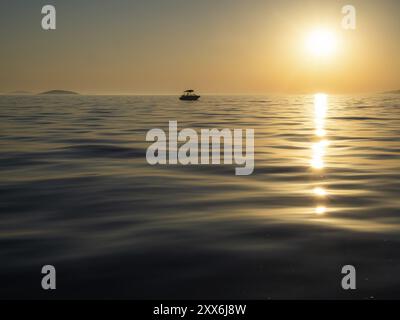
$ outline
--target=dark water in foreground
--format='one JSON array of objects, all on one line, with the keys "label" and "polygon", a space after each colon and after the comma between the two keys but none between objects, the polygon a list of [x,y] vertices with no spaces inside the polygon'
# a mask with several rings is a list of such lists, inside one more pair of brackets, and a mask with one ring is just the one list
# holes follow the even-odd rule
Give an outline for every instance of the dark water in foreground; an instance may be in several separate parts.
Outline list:
[{"label": "dark water in foreground", "polygon": [[[375,96],[330,96],[327,105],[312,96],[268,97],[204,97],[197,103],[180,102],[174,97],[84,97],[40,96],[0,97],[1,146],[0,163],[0,298],[7,298],[187,298],[263,299],[274,298],[400,298],[400,96],[379,95]],[[255,170],[252,176],[235,176],[232,166],[178,166],[150,167],[145,160],[145,133],[152,128],[166,128],[169,120],[177,120],[179,128],[255,128]],[[52,263],[57,269],[57,290],[51,293],[40,290],[41,266]],[[346,292],[341,289],[341,267],[352,263],[357,269],[357,291]]]}]

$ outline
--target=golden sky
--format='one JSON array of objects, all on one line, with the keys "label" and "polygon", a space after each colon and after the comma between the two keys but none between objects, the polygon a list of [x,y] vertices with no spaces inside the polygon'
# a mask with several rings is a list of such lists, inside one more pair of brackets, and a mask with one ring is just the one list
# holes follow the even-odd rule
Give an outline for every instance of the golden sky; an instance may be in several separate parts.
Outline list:
[{"label": "golden sky", "polygon": [[[400,0],[320,1],[284,0],[280,1],[256,0],[160,0],[132,1],[124,0],[54,1],[57,11],[57,28],[54,32],[41,30],[41,1],[3,0],[0,5],[0,37],[1,41],[0,62],[0,92],[23,90],[35,92],[56,89],[76,90],[82,93],[115,94],[176,94],[187,88],[196,88],[200,93],[234,94],[300,93],[321,91],[332,93],[360,93],[400,89]],[[306,40],[314,31],[322,28],[333,33],[337,41],[336,50],[322,59],[306,51]],[[357,30],[341,29],[342,14],[341,7],[351,3],[357,10]]]}]

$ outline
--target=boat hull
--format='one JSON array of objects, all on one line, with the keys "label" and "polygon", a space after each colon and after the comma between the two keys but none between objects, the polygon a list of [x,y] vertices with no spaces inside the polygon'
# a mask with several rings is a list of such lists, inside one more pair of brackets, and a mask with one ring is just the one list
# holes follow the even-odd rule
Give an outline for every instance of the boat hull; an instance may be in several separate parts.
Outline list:
[{"label": "boat hull", "polygon": [[179,99],[183,101],[195,101],[199,99],[200,97],[201,96],[193,95],[188,95],[186,96],[184,95],[179,98]]}]

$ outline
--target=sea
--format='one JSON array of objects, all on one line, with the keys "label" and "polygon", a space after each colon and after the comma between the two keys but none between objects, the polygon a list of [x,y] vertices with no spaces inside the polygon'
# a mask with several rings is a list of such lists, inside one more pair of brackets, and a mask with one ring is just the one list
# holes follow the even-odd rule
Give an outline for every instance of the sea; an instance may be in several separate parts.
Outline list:
[{"label": "sea", "polygon": [[[400,95],[318,95],[204,96],[197,102],[179,101],[177,96],[113,96],[53,95],[0,96],[0,298],[45,299],[51,298],[104,299],[367,299],[400,298]],[[235,176],[235,165],[150,165],[146,159],[146,150],[152,144],[146,140],[147,131],[156,128],[167,130],[169,121],[177,121],[178,129],[191,128],[198,132],[205,128],[254,129],[254,172],[247,176]],[[56,290],[42,290],[41,283],[45,264],[56,268]],[[356,289],[343,290],[343,266],[353,266],[356,273]]]}]

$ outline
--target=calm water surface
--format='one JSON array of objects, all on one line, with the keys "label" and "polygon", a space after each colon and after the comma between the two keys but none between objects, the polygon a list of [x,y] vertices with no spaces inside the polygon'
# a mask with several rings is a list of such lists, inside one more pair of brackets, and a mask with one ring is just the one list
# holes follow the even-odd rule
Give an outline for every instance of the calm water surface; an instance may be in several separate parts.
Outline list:
[{"label": "calm water surface", "polygon": [[[0,207],[0,297],[49,298],[209,298],[275,299],[283,298],[400,298],[400,97],[392,95],[360,96],[204,96],[198,103],[179,102],[176,97],[50,96],[0,96]],[[234,176],[234,166],[149,166],[145,160],[147,131],[153,128],[168,128],[168,120],[177,120],[179,128],[255,128],[255,170],[252,176]],[[51,264],[57,267],[57,291],[50,293],[40,290],[41,266]],[[342,265],[351,264],[357,267],[357,291],[344,292],[340,285]]]}]

